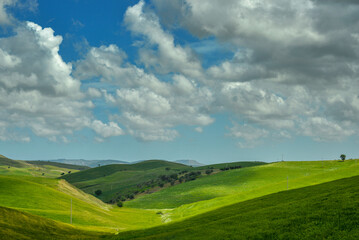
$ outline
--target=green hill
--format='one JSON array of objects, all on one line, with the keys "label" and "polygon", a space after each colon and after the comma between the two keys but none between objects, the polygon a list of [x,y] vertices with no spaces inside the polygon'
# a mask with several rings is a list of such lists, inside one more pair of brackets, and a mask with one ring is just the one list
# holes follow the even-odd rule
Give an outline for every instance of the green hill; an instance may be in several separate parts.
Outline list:
[{"label": "green hill", "polygon": [[223,172],[193,181],[174,186],[149,195],[145,195],[125,203],[127,207],[151,209],[174,209],[172,210],[165,210],[168,221],[173,220],[177,220],[192,216],[224,206],[273,193],[289,189],[298,188],[321,183],[352,176],[359,175],[359,164],[354,160],[350,160],[343,162],[337,161],[318,161],[296,162],[281,162],[246,168],[237,169]]},{"label": "green hill", "polygon": [[0,166],[13,167],[17,167],[19,168],[24,167],[27,165],[25,164],[21,161],[13,160],[6,157],[2,155],[0,155]]},{"label": "green hill", "polygon": [[228,168],[232,167],[236,167],[240,166],[242,168],[246,167],[250,167],[262,165],[266,164],[268,164],[264,162],[252,161],[244,161],[240,162],[232,162],[226,163],[214,164],[197,167],[195,168],[198,169],[211,169],[211,168],[215,169]]},{"label": "green hill", "polygon": [[353,177],[308,187],[276,193],[228,206],[193,217],[187,220],[145,230],[125,232],[118,235],[109,237],[109,239],[179,239],[260,239],[359,239],[359,176]]},{"label": "green hill", "polygon": [[100,239],[102,234],[103,237],[104,233],[100,233],[81,230],[72,226],[68,224],[63,224],[52,220],[27,213],[21,212],[10,208],[0,207],[0,239],[5,240],[22,240],[45,239],[55,239],[59,240],[76,239],[90,239]]},{"label": "green hill", "polygon": [[83,170],[90,169],[90,167],[84,166],[75,165],[71,164],[62,163],[46,161],[24,161],[26,162],[33,165],[38,166],[53,166],[66,169],[75,170]]},{"label": "green hill", "polygon": [[27,176],[39,176],[43,177],[56,178],[61,176],[61,174],[68,174],[69,172],[74,173],[84,169],[88,169],[88,167],[65,164],[56,163],[41,161],[28,161],[14,160],[7,158],[0,154],[0,175],[9,175],[14,176],[12,175]]},{"label": "green hill", "polygon": [[105,231],[125,230],[146,227],[161,223],[161,218],[152,211],[134,209],[120,208],[105,204],[93,196],[86,194],[70,185],[64,180],[46,178],[17,176],[0,176],[0,202],[1,206],[8,207],[66,223],[70,222],[70,214],[71,200],[72,198],[73,222],[76,227],[77,226]]},{"label": "green hill", "polygon": [[101,190],[102,194],[97,197],[106,202],[116,202],[119,198],[123,197],[127,198],[145,191],[155,191],[156,182],[160,176],[166,175],[177,174],[184,170],[191,170],[191,167],[181,164],[159,160],[151,160],[142,162],[134,164],[124,164],[108,165],[90,169],[72,174],[66,175],[62,177],[72,184],[86,192],[92,194],[97,190]]}]

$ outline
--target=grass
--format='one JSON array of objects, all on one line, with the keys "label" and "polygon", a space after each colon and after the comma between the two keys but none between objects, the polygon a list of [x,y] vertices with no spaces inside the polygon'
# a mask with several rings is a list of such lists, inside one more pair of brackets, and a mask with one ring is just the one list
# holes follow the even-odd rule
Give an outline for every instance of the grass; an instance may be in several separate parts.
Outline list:
[{"label": "grass", "polygon": [[248,162],[242,161],[244,162],[236,162],[224,163],[208,165],[197,167],[196,168],[196,169],[203,170],[211,168],[218,169],[229,167],[240,166],[243,168],[248,167],[250,167],[262,165],[268,164],[264,162],[258,162],[256,161],[252,162]]},{"label": "grass", "polygon": [[70,171],[73,173],[79,172],[79,170],[86,169],[88,168],[86,167],[67,164],[61,164],[43,161],[26,161],[14,160],[7,158],[0,154],[0,175],[7,175],[12,176],[16,175],[21,176],[34,176],[50,178],[56,178],[60,177],[62,173],[66,174]]},{"label": "grass", "polygon": [[120,208],[105,204],[93,196],[86,194],[70,185],[64,180],[34,177],[14,176],[0,176],[0,202],[2,206],[8,207],[66,223],[70,222],[70,203],[72,198],[73,220],[74,225],[79,227],[95,229],[103,231],[119,231],[147,227],[162,223],[161,219],[154,211],[135,209]]},{"label": "grass", "polygon": [[141,189],[145,190],[145,187],[140,187],[136,186],[155,179],[162,175],[169,175],[184,170],[190,170],[194,168],[180,164],[171,162],[156,160],[151,160],[133,164],[126,164],[108,165],[90,169],[73,174],[66,175],[61,177],[86,192],[92,194],[98,189],[102,190],[102,194],[96,197],[106,202],[116,199],[120,195],[125,195],[134,193]]},{"label": "grass", "polygon": [[143,196],[125,203],[126,207],[153,209],[174,209],[165,211],[168,221],[180,220],[192,216],[216,209],[220,207],[277,192],[282,191],[287,189],[287,176],[289,189],[298,188],[321,183],[352,176],[359,175],[359,164],[354,160],[350,160],[343,162],[337,160],[335,161],[286,162],[281,162],[253,167],[226,171],[190,182],[174,186],[152,194]]},{"label": "grass", "polygon": [[25,162],[36,166],[53,166],[66,169],[75,170],[83,170],[90,169],[90,167],[86,166],[82,166],[70,164],[60,163],[56,162],[44,161],[27,161]]},{"label": "grass", "polygon": [[234,204],[181,221],[145,230],[125,232],[115,236],[110,236],[109,239],[222,239],[359,239],[359,175],[313,186],[281,192]]},{"label": "grass", "polygon": [[11,208],[0,207],[0,239],[5,240],[15,239],[18,240],[47,239],[67,240],[78,239],[94,239],[100,239],[104,237],[104,233],[97,232],[91,231],[86,231],[73,227],[72,225],[60,223],[52,220],[27,213],[21,212]]}]

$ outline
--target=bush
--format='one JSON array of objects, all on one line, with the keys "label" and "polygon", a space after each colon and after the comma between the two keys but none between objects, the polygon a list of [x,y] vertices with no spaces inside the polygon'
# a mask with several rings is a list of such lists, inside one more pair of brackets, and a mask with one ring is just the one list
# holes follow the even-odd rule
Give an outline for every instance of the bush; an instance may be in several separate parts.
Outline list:
[{"label": "bush", "polygon": [[117,203],[118,208],[119,207],[123,207],[123,203],[120,201],[118,202]]},{"label": "bush", "polygon": [[102,190],[99,189],[95,191],[95,194],[98,196],[102,194]]}]

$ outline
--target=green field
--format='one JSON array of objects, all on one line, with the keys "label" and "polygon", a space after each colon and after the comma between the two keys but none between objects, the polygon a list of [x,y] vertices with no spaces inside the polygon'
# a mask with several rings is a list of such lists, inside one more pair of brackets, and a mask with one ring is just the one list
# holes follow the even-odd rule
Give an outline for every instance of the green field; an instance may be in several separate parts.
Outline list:
[{"label": "green field", "polygon": [[0,176],[0,200],[1,206],[9,207],[66,223],[70,223],[70,205],[72,198],[73,220],[74,225],[77,226],[106,231],[110,231],[123,230],[146,227],[161,223],[160,217],[153,211],[143,210],[137,209],[119,208],[115,206],[105,204],[93,196],[86,194],[72,186],[63,180],[35,177],[13,176]]},{"label": "green field", "polygon": [[55,239],[59,240],[76,239],[91,240],[104,238],[102,237],[106,235],[103,232],[87,231],[76,228],[69,224],[63,224],[52,220],[27,213],[21,212],[10,208],[0,207],[0,239],[5,240],[23,240],[46,239]]},{"label": "green field", "polygon": [[0,175],[7,175],[14,176],[12,175],[27,176],[34,176],[50,178],[55,178],[60,177],[62,173],[65,174],[69,174],[70,171],[72,174],[80,171],[81,170],[88,169],[88,167],[74,165],[57,163],[53,162],[39,161],[25,161],[15,160],[9,159],[2,155],[0,155]]},{"label": "green field", "polygon": [[192,170],[193,168],[181,164],[159,160],[151,160],[133,164],[124,164],[108,165],[90,169],[73,174],[69,174],[62,177],[75,186],[88,193],[93,195],[96,190],[101,190],[102,194],[97,197],[105,202],[109,202],[120,195],[134,194],[147,190],[153,190],[153,187],[142,186],[146,182],[157,179],[160,175],[168,175],[180,172],[184,170]]},{"label": "green field", "polygon": [[359,176],[349,178],[342,179],[327,183],[288,191],[284,191],[224,207],[216,210],[199,215],[183,221],[145,230],[125,232],[115,236],[109,237],[109,239],[179,239],[183,240],[188,239],[306,239],[359,239]]},{"label": "green field", "polygon": [[[156,160],[146,161],[134,164],[118,164],[83,170],[63,165],[18,161],[0,157],[0,239],[34,239],[42,234],[48,239],[64,239],[66,235],[71,235],[73,239],[96,239],[100,238],[123,239],[266,239],[351,239],[358,234],[359,221],[357,216],[359,204],[358,196],[359,164],[357,160],[337,161],[281,162],[267,164],[258,162],[250,163],[243,162],[218,164],[195,168],[171,162]],[[193,181],[177,182],[172,186],[168,183],[163,187],[151,187],[152,194],[139,193],[134,200],[124,202],[124,208],[104,203],[99,199],[108,200],[117,194],[136,190],[144,182],[155,183],[154,179],[175,174],[183,177],[186,172],[202,171],[200,176]],[[77,188],[78,187],[92,194],[98,188],[104,192],[97,198]],[[243,168],[222,171],[218,169],[239,166]],[[27,220],[29,226],[39,225],[43,227],[37,229],[33,227],[23,228]],[[213,168],[214,173],[206,175],[205,170]],[[72,200],[72,226],[69,218]],[[59,179],[61,171],[67,173]],[[107,235],[119,232],[119,235]],[[73,186],[66,180],[74,182]]]},{"label": "green field", "polygon": [[250,199],[285,190],[287,189],[287,183],[289,189],[303,187],[352,176],[359,175],[359,165],[356,160],[350,160],[343,162],[336,160],[334,161],[318,161],[296,162],[280,162],[253,167],[226,171],[190,182],[177,185],[149,195],[145,195],[126,203],[125,206],[134,208],[167,209],[174,209],[165,211],[169,220],[178,220],[187,217],[196,215],[223,206]]}]

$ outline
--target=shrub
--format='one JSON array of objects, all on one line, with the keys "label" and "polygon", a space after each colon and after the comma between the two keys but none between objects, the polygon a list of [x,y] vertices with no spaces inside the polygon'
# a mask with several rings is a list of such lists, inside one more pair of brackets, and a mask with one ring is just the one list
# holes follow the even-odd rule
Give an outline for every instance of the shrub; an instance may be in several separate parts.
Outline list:
[{"label": "shrub", "polygon": [[98,196],[102,194],[102,190],[99,189],[95,191],[95,194]]},{"label": "shrub", "polygon": [[118,207],[123,207],[123,203],[120,201],[118,201],[117,204]]}]

